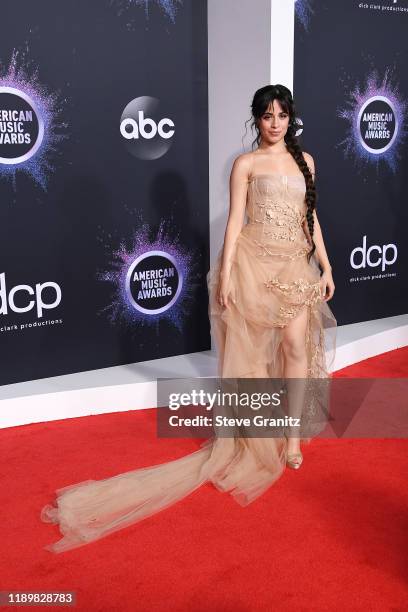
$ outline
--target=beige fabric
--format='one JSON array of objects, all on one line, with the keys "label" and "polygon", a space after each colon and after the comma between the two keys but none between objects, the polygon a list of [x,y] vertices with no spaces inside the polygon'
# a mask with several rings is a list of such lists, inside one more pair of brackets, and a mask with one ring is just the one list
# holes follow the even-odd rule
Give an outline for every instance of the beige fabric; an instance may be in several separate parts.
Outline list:
[{"label": "beige fabric", "polygon": [[[335,351],[336,321],[327,303],[321,300],[319,292],[319,271],[315,258],[308,263],[306,257],[309,247],[301,225],[306,212],[304,175],[263,174],[249,180],[246,212],[248,221],[236,242],[230,279],[230,287],[234,301],[228,309],[223,309],[216,300],[221,251],[207,278],[209,293],[209,314],[218,352],[218,375],[223,378],[282,378],[284,374],[284,358],[281,344],[283,328],[304,308],[309,309],[306,339],[308,362],[308,379],[329,379],[328,368],[334,358]],[[220,491],[230,493],[239,504],[245,506],[262,494],[284,471],[286,460],[286,437],[263,438],[247,437],[222,438],[215,435],[195,451],[177,460],[132,471],[102,480],[81,482],[57,490],[55,505],[46,505],[40,514],[43,521],[59,524],[62,539],[46,547],[50,551],[59,552],[80,546],[137,522],[177,502],[209,480]],[[311,385],[312,393],[306,392],[301,410],[306,422],[313,422],[318,404],[320,412],[315,422],[315,431],[309,427],[301,437],[306,442],[323,427],[328,394],[319,387],[316,394]],[[136,537],[135,532],[129,532],[129,538]]]}]

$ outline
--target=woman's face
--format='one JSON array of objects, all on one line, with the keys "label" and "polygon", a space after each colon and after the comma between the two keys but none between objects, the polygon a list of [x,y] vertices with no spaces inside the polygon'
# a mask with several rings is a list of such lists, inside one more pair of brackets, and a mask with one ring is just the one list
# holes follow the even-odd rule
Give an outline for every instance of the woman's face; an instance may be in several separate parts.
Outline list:
[{"label": "woman's face", "polygon": [[273,144],[283,139],[287,131],[289,122],[289,116],[282,108],[278,100],[273,100],[262,116],[258,121],[258,125],[262,140],[268,144]]}]

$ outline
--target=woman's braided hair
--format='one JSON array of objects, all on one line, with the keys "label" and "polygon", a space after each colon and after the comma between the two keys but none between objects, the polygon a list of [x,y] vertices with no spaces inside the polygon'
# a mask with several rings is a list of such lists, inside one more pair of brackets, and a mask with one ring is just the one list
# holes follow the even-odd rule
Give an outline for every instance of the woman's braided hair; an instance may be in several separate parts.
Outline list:
[{"label": "woman's braided hair", "polygon": [[245,122],[252,121],[251,128],[255,127],[257,131],[257,135],[252,144],[252,150],[255,144],[259,145],[261,141],[261,137],[257,122],[263,115],[275,99],[278,100],[282,108],[289,116],[289,122],[287,132],[284,138],[288,150],[291,154],[296,162],[305,179],[306,189],[305,199],[307,206],[306,218],[312,243],[312,247],[307,256],[308,263],[316,248],[313,240],[314,228],[314,220],[313,211],[316,207],[317,198],[317,194],[312,174],[305,160],[296,135],[297,128],[296,113],[292,95],[289,89],[281,84],[275,85],[268,85],[259,89],[255,92],[251,106],[252,117]]}]

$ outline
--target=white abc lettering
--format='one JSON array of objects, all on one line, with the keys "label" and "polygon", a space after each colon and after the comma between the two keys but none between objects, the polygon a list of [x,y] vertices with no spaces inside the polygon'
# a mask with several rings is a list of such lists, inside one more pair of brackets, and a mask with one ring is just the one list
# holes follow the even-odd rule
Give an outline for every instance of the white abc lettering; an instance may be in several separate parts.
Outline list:
[{"label": "white abc lettering", "polygon": [[163,138],[168,139],[174,135],[175,131],[174,129],[169,130],[166,132],[164,131],[163,126],[167,125],[173,127],[174,127],[174,123],[171,119],[167,118],[164,118],[159,121],[158,127],[159,135]]},{"label": "white abc lettering", "polygon": [[[144,114],[143,111],[139,111],[138,116],[139,130],[140,134],[143,138],[150,139],[156,136],[157,132],[157,126],[154,120],[150,118],[144,118]],[[146,126],[149,126],[149,131],[146,131]]]},{"label": "white abc lettering", "polygon": [[[384,271],[386,266],[391,265],[396,261],[398,253],[397,246],[394,244],[389,244],[381,246],[377,245],[372,245],[367,250],[367,237],[366,234],[363,238],[363,247],[357,247],[351,252],[350,261],[351,266],[355,269],[365,268],[368,264],[369,267],[376,267],[381,265],[381,270]],[[355,263],[355,256],[357,253],[361,253],[361,263]],[[375,256],[376,252],[379,256]]]},{"label": "white abc lettering", "polygon": [[[120,131],[123,137],[129,140],[134,138],[138,138],[138,126],[135,120],[130,118],[127,118],[122,121],[120,125]],[[132,129],[132,131],[127,131],[125,127],[130,126]]]},{"label": "white abc lettering", "polygon": [[[0,314],[8,315],[8,306],[12,312],[21,313],[30,311],[36,305],[37,315],[40,319],[43,315],[43,311],[57,307],[60,303],[62,294],[60,286],[54,282],[37,283],[34,290],[30,285],[18,285],[12,288],[7,296],[7,292],[5,273],[0,273]],[[31,296],[35,296],[35,299],[28,299],[24,306],[17,306],[15,302],[15,297],[17,293],[25,293]],[[43,291],[47,288],[51,288],[55,290],[55,300],[47,304],[43,298]]]},{"label": "white abc lettering", "polygon": [[[138,122],[132,118],[127,118],[122,121],[120,125],[120,131],[123,137],[129,140],[134,139],[138,139],[139,135],[146,139],[151,139],[155,137],[158,132],[161,138],[169,139],[174,135],[175,131],[174,129],[164,130],[164,126],[169,126],[174,127],[174,122],[168,118],[161,119],[157,125],[153,119],[144,117],[144,111],[138,111]],[[149,126],[149,131],[146,131],[146,126]],[[131,130],[125,129],[130,126]]]}]

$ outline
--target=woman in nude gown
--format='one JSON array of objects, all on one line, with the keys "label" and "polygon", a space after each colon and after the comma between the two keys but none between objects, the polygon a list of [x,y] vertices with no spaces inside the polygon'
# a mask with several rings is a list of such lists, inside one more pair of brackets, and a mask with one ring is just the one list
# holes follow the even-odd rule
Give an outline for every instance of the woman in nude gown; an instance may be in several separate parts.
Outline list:
[{"label": "woman in nude gown", "polygon": [[56,553],[84,545],[137,522],[179,501],[206,482],[211,482],[220,492],[229,492],[240,505],[245,506],[252,502],[280,477],[286,465],[297,470],[302,462],[301,442],[308,442],[324,428],[328,400],[327,385],[335,353],[336,321],[327,303],[335,292],[332,274],[316,212],[315,168],[312,156],[301,150],[296,137],[295,109],[290,90],[281,85],[268,85],[256,91],[252,103],[252,124],[256,131],[257,148],[235,158],[230,177],[230,208],[223,247],[207,276],[210,321],[218,355],[218,374],[222,380],[265,379],[285,380],[288,414],[301,419],[302,428],[290,427],[274,437],[236,436],[223,437],[217,433],[197,450],[177,460],[138,469],[101,480],[89,480],[57,489],[54,505],[47,504],[41,511],[41,520],[58,524],[63,538],[44,548]]}]

